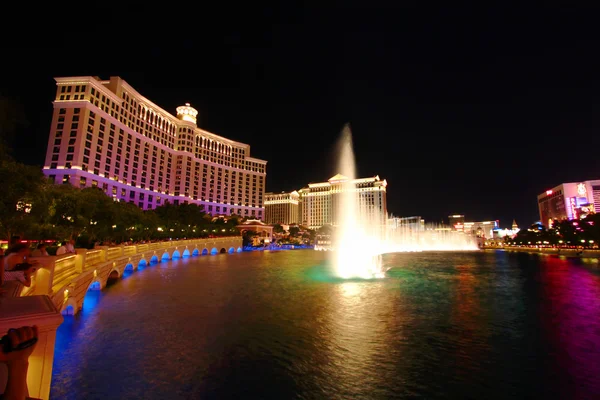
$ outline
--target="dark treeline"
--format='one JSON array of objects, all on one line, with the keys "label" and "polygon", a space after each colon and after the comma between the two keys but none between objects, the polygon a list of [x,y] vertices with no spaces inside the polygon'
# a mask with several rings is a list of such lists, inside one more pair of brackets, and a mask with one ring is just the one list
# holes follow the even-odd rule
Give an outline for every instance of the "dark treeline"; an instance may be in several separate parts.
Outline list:
[{"label": "dark treeline", "polygon": [[144,211],[130,203],[114,201],[99,188],[76,188],[69,184],[57,185],[45,178],[39,167],[26,165],[18,162],[12,157],[12,145],[18,132],[26,129],[28,124],[21,104],[0,94],[0,238],[9,239],[18,235],[21,239],[38,240],[58,240],[75,239],[79,245],[85,247],[99,241],[117,243],[128,241],[192,238],[216,236],[239,235],[236,225],[243,219],[239,216],[214,220],[197,205],[187,204],[176,206],[168,203],[154,210]]},{"label": "dark treeline", "polygon": [[0,162],[0,236],[7,239],[16,236],[32,240],[61,240],[74,238],[82,247],[99,241],[117,243],[129,241],[192,238],[215,236],[240,235],[235,227],[241,221],[241,217],[235,216],[227,219],[219,218],[215,220],[200,207],[194,204],[184,204],[176,206],[168,203],[153,210],[144,211],[131,203],[114,201],[99,188],[91,187],[80,189],[68,184],[58,185],[52,183],[44,177],[39,168],[18,163],[9,157],[1,157]]},{"label": "dark treeline", "polygon": [[582,219],[554,221],[551,228],[547,229],[540,225],[534,224],[530,228],[521,230],[513,239],[506,239],[510,244],[521,245],[550,245],[570,247],[576,246],[591,247],[597,247],[600,242],[600,214],[593,214]]}]

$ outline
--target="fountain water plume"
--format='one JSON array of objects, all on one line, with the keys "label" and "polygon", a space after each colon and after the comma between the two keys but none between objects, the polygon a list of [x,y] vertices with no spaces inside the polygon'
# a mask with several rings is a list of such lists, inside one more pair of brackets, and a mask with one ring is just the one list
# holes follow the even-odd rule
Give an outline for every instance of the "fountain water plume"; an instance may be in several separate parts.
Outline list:
[{"label": "fountain water plume", "polygon": [[429,225],[416,228],[403,226],[397,227],[387,227],[387,212],[369,204],[368,191],[357,190],[356,181],[356,165],[350,127],[347,123],[343,129],[339,144],[339,154],[338,175],[331,179],[333,193],[332,197],[333,219],[335,223],[332,244],[332,262],[337,276],[344,279],[353,278],[371,279],[384,277],[386,271],[381,256],[386,253],[420,251],[478,250],[477,245],[473,238],[466,235],[445,231],[442,226]]},{"label": "fountain water plume", "polygon": [[338,193],[334,193],[333,210],[337,224],[334,236],[334,263],[337,276],[344,278],[362,278],[367,279],[384,276],[385,271],[382,270],[381,245],[386,240],[381,234],[385,234],[385,217],[373,210],[367,210],[366,204],[361,204],[359,196],[356,190],[356,166],[350,127],[347,123],[343,129],[339,145],[340,155],[338,169],[341,175],[338,187]]}]

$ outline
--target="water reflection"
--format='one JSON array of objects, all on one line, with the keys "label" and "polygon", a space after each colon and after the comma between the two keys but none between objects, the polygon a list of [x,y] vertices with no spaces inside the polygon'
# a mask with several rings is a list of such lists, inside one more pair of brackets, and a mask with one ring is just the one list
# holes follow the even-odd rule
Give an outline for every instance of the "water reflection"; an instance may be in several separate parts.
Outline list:
[{"label": "water reflection", "polygon": [[149,266],[101,292],[88,292],[81,315],[66,318],[58,333],[51,395],[53,399],[135,398],[154,399],[177,398],[278,398],[334,399],[357,398],[496,399],[517,398],[572,399],[600,398],[600,372],[598,368],[600,333],[600,279],[597,266],[581,261],[524,254],[492,253],[408,253],[385,256],[384,265],[390,269],[385,280],[333,280],[323,252],[283,251],[197,257]]},{"label": "water reflection", "polygon": [[402,378],[394,375],[395,356],[394,345],[388,341],[394,337],[389,326],[390,320],[396,320],[395,329],[402,330],[397,323],[400,316],[393,314],[393,302],[381,301],[380,294],[386,282],[380,281],[358,281],[337,284],[333,289],[333,294],[330,298],[329,311],[326,330],[327,336],[320,339],[329,343],[328,350],[329,361],[324,371],[332,384],[331,393],[336,398],[347,398],[355,396],[368,396],[372,398],[384,395],[378,383],[382,380]]},{"label": "water reflection", "polygon": [[600,393],[600,340],[600,277],[577,264],[588,264],[588,260],[574,259],[561,260],[556,257],[549,257],[543,260],[540,276],[545,301],[542,305],[543,310],[540,314],[544,333],[548,341],[550,365],[548,374],[562,381],[559,392],[566,397],[573,399],[588,399],[591,392]]}]

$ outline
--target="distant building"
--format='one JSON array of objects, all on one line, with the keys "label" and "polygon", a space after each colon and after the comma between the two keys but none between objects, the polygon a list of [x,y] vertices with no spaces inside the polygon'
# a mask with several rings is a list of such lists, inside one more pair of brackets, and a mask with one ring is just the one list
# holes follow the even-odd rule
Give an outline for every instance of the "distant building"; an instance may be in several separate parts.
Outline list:
[{"label": "distant building", "polygon": [[340,222],[337,213],[336,206],[340,200],[340,196],[349,184],[358,199],[359,212],[365,213],[369,216],[381,218],[381,225],[386,225],[387,213],[386,192],[387,182],[377,176],[366,178],[360,178],[352,180],[338,173],[326,182],[318,183],[312,183],[298,191],[300,195],[301,223],[311,229],[315,229],[328,224],[336,225]]},{"label": "distant building", "polygon": [[500,238],[506,237],[507,236],[511,238],[513,238],[520,230],[515,220],[514,219],[512,224],[511,229],[499,229],[495,231],[494,230],[494,235]]},{"label": "distant building", "polygon": [[456,214],[454,215],[450,215],[448,216],[449,224],[452,230],[460,232],[464,231],[465,215]]},{"label": "distant building", "polygon": [[298,223],[300,218],[299,213],[299,204],[300,196],[297,190],[289,193],[281,192],[283,193],[265,193],[264,203],[265,211],[265,222],[268,224],[284,224],[286,225]]},{"label": "distant building", "polygon": [[408,229],[415,231],[420,231],[425,230],[425,221],[419,216],[413,216],[409,217],[392,217],[388,219],[388,228],[393,229],[403,228]]},{"label": "distant building", "polygon": [[235,227],[244,235],[244,233],[249,231],[256,232],[256,236],[253,237],[252,245],[256,246],[260,244],[266,245],[273,242],[273,226],[266,224],[259,220],[254,219],[250,219]]},{"label": "distant building", "polygon": [[498,219],[493,221],[469,222],[464,222],[464,233],[470,235],[482,238],[491,238],[495,236],[494,230],[495,231],[499,229],[499,223]]},{"label": "distant building", "polygon": [[541,223],[547,227],[551,225],[553,220],[578,219],[594,213],[600,208],[600,179],[573,183],[563,183],[548,190],[538,196],[538,204]]}]

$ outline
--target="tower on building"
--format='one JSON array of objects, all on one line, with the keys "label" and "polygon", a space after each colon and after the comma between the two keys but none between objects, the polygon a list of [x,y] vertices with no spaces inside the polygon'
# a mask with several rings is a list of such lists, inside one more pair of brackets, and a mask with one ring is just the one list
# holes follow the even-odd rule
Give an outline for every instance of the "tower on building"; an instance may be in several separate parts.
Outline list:
[{"label": "tower on building", "polygon": [[176,108],[177,114],[177,118],[183,121],[185,121],[192,122],[195,126],[197,123],[197,119],[198,111],[189,105],[191,104],[186,102],[184,106],[180,106]]}]

